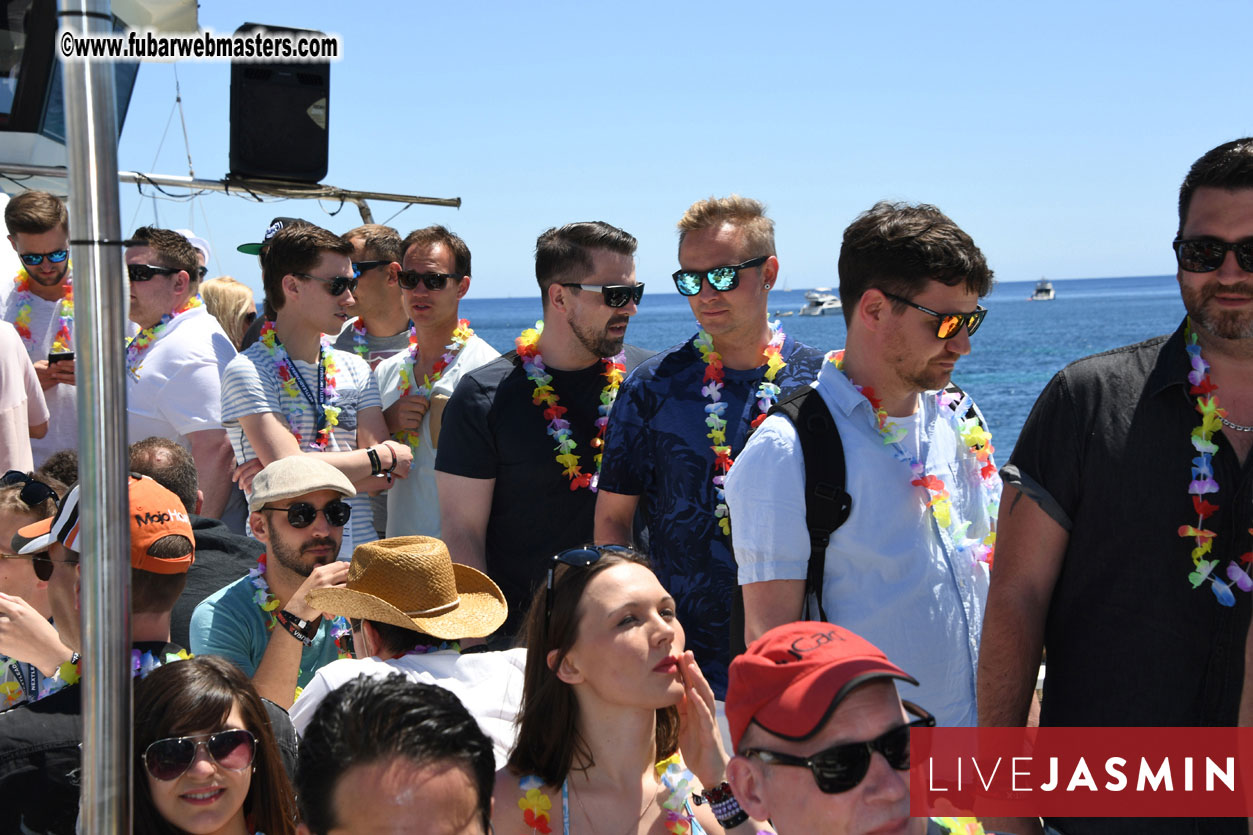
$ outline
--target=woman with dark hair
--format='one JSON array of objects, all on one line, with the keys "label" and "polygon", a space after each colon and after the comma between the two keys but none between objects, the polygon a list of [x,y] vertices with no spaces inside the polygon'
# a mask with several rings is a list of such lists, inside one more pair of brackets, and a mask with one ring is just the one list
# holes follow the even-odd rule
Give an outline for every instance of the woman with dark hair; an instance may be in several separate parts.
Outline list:
[{"label": "woman with dark hair", "polygon": [[552,832],[603,835],[686,834],[773,831],[743,815],[724,782],[727,758],[714,717],[714,694],[684,644],[684,630],[675,617],[673,601],[640,554],[626,548],[606,546],[569,550],[555,556],[544,586],[537,590],[525,622],[527,658],[517,740],[507,766],[497,774],[493,823],[497,835],[526,835]]},{"label": "woman with dark hair", "polygon": [[135,813],[134,832],[143,835],[174,833],[237,835],[295,835],[296,804],[264,706],[250,681],[231,663],[216,656],[203,656],[160,666],[135,683]]}]

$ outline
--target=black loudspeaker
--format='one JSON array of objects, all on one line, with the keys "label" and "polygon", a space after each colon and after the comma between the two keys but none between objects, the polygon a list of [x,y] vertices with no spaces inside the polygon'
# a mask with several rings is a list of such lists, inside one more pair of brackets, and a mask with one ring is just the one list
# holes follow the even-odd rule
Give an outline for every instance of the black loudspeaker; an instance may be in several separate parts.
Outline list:
[{"label": "black loudspeaker", "polygon": [[[236,177],[273,179],[304,183],[317,183],[327,174],[330,63],[231,63],[229,172]],[[322,36],[320,32],[244,24],[236,33],[244,35],[262,28],[272,35]]]}]

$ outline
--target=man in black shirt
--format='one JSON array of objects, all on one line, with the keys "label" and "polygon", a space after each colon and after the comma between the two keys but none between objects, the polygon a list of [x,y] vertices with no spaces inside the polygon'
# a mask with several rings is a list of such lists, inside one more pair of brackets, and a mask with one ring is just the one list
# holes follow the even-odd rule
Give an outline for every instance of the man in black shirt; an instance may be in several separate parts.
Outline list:
[{"label": "man in black shirt", "polygon": [[547,230],[537,241],[535,273],[542,293],[544,321],[537,329],[522,332],[518,349],[463,376],[452,396],[444,415],[435,468],[441,508],[441,531],[453,559],[486,572],[502,588],[511,610],[502,635],[515,635],[535,587],[554,553],[591,541],[596,487],[605,426],[620,381],[651,353],[623,344],[628,323],[644,288],[635,278],[635,237],[603,222],[585,222]]},{"label": "man in black shirt", "polygon": [[[978,715],[983,726],[1024,726],[1043,646],[1049,652],[1040,726],[1229,726],[1237,724],[1250,619],[1249,530],[1253,501],[1253,242],[1253,139],[1246,138],[1214,148],[1195,163],[1180,189],[1177,277],[1188,316],[1174,334],[1078,361],[1059,373],[1041,395],[1002,474],[1004,481],[996,554],[984,622],[978,676]],[[1048,819],[1047,826],[1066,835],[1093,833],[1245,833],[1242,820],[1128,820]],[[1039,821],[993,824],[1000,831],[1040,832]]]}]

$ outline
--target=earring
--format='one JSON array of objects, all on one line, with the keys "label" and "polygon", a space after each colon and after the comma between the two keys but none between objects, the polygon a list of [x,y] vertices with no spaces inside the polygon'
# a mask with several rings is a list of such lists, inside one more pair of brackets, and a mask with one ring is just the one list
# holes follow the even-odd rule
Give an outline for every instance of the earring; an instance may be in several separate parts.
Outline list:
[{"label": "earring", "polygon": [[770,290],[772,285],[771,284],[767,282],[768,283],[764,283],[764,289],[769,290]]}]

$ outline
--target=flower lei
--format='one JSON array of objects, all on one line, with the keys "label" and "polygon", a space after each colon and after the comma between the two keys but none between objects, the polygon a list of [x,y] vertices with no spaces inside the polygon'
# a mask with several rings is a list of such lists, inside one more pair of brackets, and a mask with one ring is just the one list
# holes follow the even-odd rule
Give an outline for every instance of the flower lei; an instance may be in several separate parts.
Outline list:
[{"label": "flower lei", "polygon": [[[896,459],[907,464],[914,477],[910,483],[923,488],[929,497],[926,503],[941,530],[949,531],[958,552],[969,552],[975,561],[992,565],[996,533],[993,528],[981,541],[965,537],[970,521],[955,527],[952,512],[951,496],[942,478],[926,473],[924,464],[904,451],[899,443],[908,433],[907,429],[889,421],[889,416],[871,387],[859,386],[849,378],[852,385],[870,402],[875,418],[875,427]],[[994,451],[990,432],[983,428],[976,417],[958,417],[953,407],[958,399],[956,394],[941,389],[935,396],[939,413],[952,415],[958,434],[970,453],[980,464],[979,475],[992,496],[997,469],[991,457]],[[844,374],[844,350],[828,353],[827,360]],[[987,510],[994,527],[999,505],[999,499],[989,498]]]},{"label": "flower lei", "polygon": [[[276,367],[283,391],[292,403],[289,427],[298,444],[303,443],[302,437],[295,427],[295,420],[304,410],[300,404],[306,399],[296,376],[295,367],[278,338],[273,321],[267,321],[261,330],[259,340],[265,347]],[[337,368],[328,336],[323,335],[320,341],[321,399],[321,405],[324,418],[314,440],[309,443],[311,449],[321,451],[328,447],[333,427],[337,426],[341,409],[333,404],[337,401],[335,378]]]},{"label": "flower lei", "polygon": [[[29,346],[33,344],[34,340],[30,327],[34,295],[30,290],[30,278],[24,269],[15,277],[15,291],[14,298],[17,304],[17,312],[14,325],[25,344]],[[73,322],[73,301],[72,278],[64,284],[64,294],[58,305],[58,327],[50,352],[69,352],[74,350],[71,330]]]},{"label": "flower lei", "polygon": [[952,835],[985,835],[985,831],[978,819],[971,817],[939,817],[933,819],[942,826]]},{"label": "flower lei", "polygon": [[353,349],[360,357],[368,362],[370,351],[367,341],[367,329],[361,318],[358,316],[351,326],[353,334]]},{"label": "flower lei", "polygon": [[[452,340],[433,367],[431,376],[425,376],[422,386],[414,386],[414,369],[420,350],[417,337],[416,328],[411,325],[409,335],[409,344],[406,350],[406,356],[400,367],[399,380],[397,388],[402,396],[416,393],[429,399],[433,387],[441,378],[444,371],[456,358],[474,334],[468,319],[460,319],[452,334]],[[408,444],[415,452],[419,445],[420,435],[416,430],[402,430],[394,434],[396,440]]]},{"label": "flower lei", "polygon": [[163,657],[146,650],[142,651],[132,648],[132,678],[144,678],[154,669],[169,663],[189,659],[193,656],[184,648],[175,653],[164,653]]},{"label": "flower lei", "polygon": [[142,366],[141,357],[150,345],[158,340],[170,322],[176,317],[192,309],[203,306],[202,298],[198,294],[188,298],[184,305],[171,313],[165,315],[154,325],[143,329],[126,344],[126,361],[128,373],[136,380],[140,379],[139,371]]},{"label": "flower lei", "polygon": [[[1192,459],[1191,479],[1187,492],[1191,494],[1193,507],[1198,517],[1195,525],[1183,525],[1178,528],[1179,536],[1193,539],[1195,546],[1190,553],[1195,569],[1188,575],[1193,589],[1209,579],[1211,588],[1221,605],[1231,607],[1236,603],[1230,584],[1213,575],[1221,559],[1204,559],[1211,553],[1216,532],[1205,528],[1205,520],[1220,508],[1204,499],[1205,494],[1219,493],[1220,488],[1213,474],[1212,457],[1218,448],[1212,439],[1215,432],[1220,431],[1226,412],[1220,406],[1216,395],[1217,387],[1209,377],[1209,364],[1203,359],[1197,335],[1192,329],[1190,318],[1185,331],[1186,348],[1192,368],[1187,377],[1190,384],[1189,393],[1196,396],[1196,411],[1202,415],[1201,423],[1191,431],[1190,440],[1199,457]],[[1248,569],[1253,560],[1253,551],[1237,558],[1247,567],[1243,568],[1234,560],[1228,560],[1226,576],[1244,592],[1253,591],[1253,582]]]},{"label": "flower lei", "polygon": [[539,321],[533,329],[526,329],[516,340],[517,352],[523,363],[527,378],[536,385],[531,399],[535,405],[544,407],[544,416],[548,423],[547,433],[556,440],[556,459],[569,481],[572,492],[582,487],[596,493],[608,418],[625,373],[624,354],[602,359],[605,368],[603,374],[607,381],[601,392],[596,423],[597,433],[590,443],[594,451],[594,473],[581,472],[580,456],[574,453],[577,443],[573,440],[569,422],[563,418],[568,408],[559,405],[559,399],[552,386],[552,377],[547,372],[537,345],[543,330],[543,322]]},{"label": "flower lei", "polygon": [[[705,423],[711,431],[705,436],[713,442],[711,447],[715,456],[712,481],[716,495],[715,517],[723,535],[730,535],[729,509],[725,501],[724,480],[734,462],[726,438],[727,422],[724,417],[727,405],[720,400],[725,376],[721,355],[714,350],[712,336],[702,329],[693,342],[706,366],[701,393],[711,401],[705,408],[707,415]],[[779,371],[787,366],[780,354],[786,337],[777,321],[771,324],[772,336],[762,353],[766,363],[766,370],[755,394],[759,413],[751,422],[750,429],[756,428],[763,420],[779,396],[781,389],[774,381]]]}]

